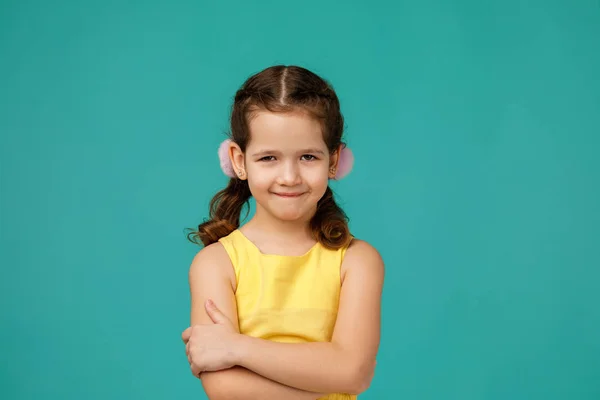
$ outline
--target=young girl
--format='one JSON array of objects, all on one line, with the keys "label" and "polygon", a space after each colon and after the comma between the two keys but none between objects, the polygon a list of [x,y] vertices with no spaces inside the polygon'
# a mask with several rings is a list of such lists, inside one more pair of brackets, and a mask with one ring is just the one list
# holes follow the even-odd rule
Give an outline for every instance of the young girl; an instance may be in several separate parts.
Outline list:
[{"label": "young girl", "polygon": [[[385,266],[373,246],[351,237],[345,214],[336,203],[327,182],[347,174],[352,165],[352,153],[342,142],[343,120],[337,95],[327,82],[304,68],[292,66],[274,66],[250,77],[236,94],[231,115],[231,139],[223,142],[219,151],[223,170],[230,178],[228,186],[214,197],[210,206],[210,220],[201,224],[190,239],[199,239],[205,246],[193,259],[189,272],[191,299],[191,326],[182,333],[192,373],[200,379],[209,399],[275,399],[279,400],[354,399],[369,386],[373,376],[380,337],[380,306]],[[256,202],[255,215],[240,228],[240,213],[252,195]]]}]

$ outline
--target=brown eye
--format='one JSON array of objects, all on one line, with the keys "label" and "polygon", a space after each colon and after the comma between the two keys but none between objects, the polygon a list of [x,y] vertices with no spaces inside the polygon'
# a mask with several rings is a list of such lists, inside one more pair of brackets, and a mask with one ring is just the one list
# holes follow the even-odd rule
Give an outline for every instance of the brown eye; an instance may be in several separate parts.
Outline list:
[{"label": "brown eye", "polygon": [[274,156],[266,156],[261,158],[257,161],[274,161]]},{"label": "brown eye", "polygon": [[302,156],[302,159],[306,161],[312,161],[318,159],[315,156],[308,154]]}]

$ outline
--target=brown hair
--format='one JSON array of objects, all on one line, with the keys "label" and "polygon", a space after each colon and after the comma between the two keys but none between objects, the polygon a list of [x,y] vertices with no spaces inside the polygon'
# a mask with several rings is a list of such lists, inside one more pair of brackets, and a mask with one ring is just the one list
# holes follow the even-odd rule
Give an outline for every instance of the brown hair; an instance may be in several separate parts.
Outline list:
[{"label": "brown hair", "polygon": [[[342,144],[344,121],[340,108],[339,99],[329,83],[312,72],[302,67],[278,65],[270,67],[249,78],[236,93],[231,111],[231,139],[245,152],[250,137],[249,122],[255,112],[262,110],[274,112],[288,112],[301,110],[320,121],[323,128],[325,142],[331,154],[335,153]],[[231,233],[240,226],[241,211],[248,204],[251,194],[247,181],[236,178],[231,178],[226,188],[218,192],[210,202],[210,218],[199,225],[197,231],[193,231],[187,236],[191,241],[199,244],[198,239],[206,246]],[[339,249],[349,244],[351,237],[348,226],[348,217],[335,201],[332,190],[329,186],[318,203],[317,210],[310,223],[315,238],[324,246],[331,249]]]}]

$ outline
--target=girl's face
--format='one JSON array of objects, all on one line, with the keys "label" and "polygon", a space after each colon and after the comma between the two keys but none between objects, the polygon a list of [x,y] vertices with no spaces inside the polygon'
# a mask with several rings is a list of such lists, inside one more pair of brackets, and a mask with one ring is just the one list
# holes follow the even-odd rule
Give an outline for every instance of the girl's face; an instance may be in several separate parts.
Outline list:
[{"label": "girl's face", "polygon": [[232,157],[236,170],[241,168],[243,172],[242,178],[248,180],[250,190],[256,201],[257,212],[266,212],[278,219],[288,221],[310,219],[316,210],[317,203],[324,194],[328,185],[328,179],[335,175],[330,168],[335,165],[337,153],[331,158],[323,138],[322,129],[318,121],[303,113],[273,113],[261,110],[250,122],[251,136],[244,155],[233,147]]}]

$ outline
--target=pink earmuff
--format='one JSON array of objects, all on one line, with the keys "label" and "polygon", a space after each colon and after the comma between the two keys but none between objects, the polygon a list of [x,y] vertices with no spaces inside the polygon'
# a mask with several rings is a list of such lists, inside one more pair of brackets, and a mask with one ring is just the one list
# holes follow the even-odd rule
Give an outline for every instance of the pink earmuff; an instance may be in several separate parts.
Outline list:
[{"label": "pink earmuff", "polygon": [[233,166],[230,159],[229,154],[229,148],[231,141],[230,139],[225,139],[220,145],[218,150],[218,154],[221,168],[225,175],[229,177],[234,178],[235,176]]},{"label": "pink earmuff", "polygon": [[350,148],[344,146],[340,152],[336,174],[334,179],[338,180],[344,177],[350,173],[353,167],[354,161],[354,156]]}]

